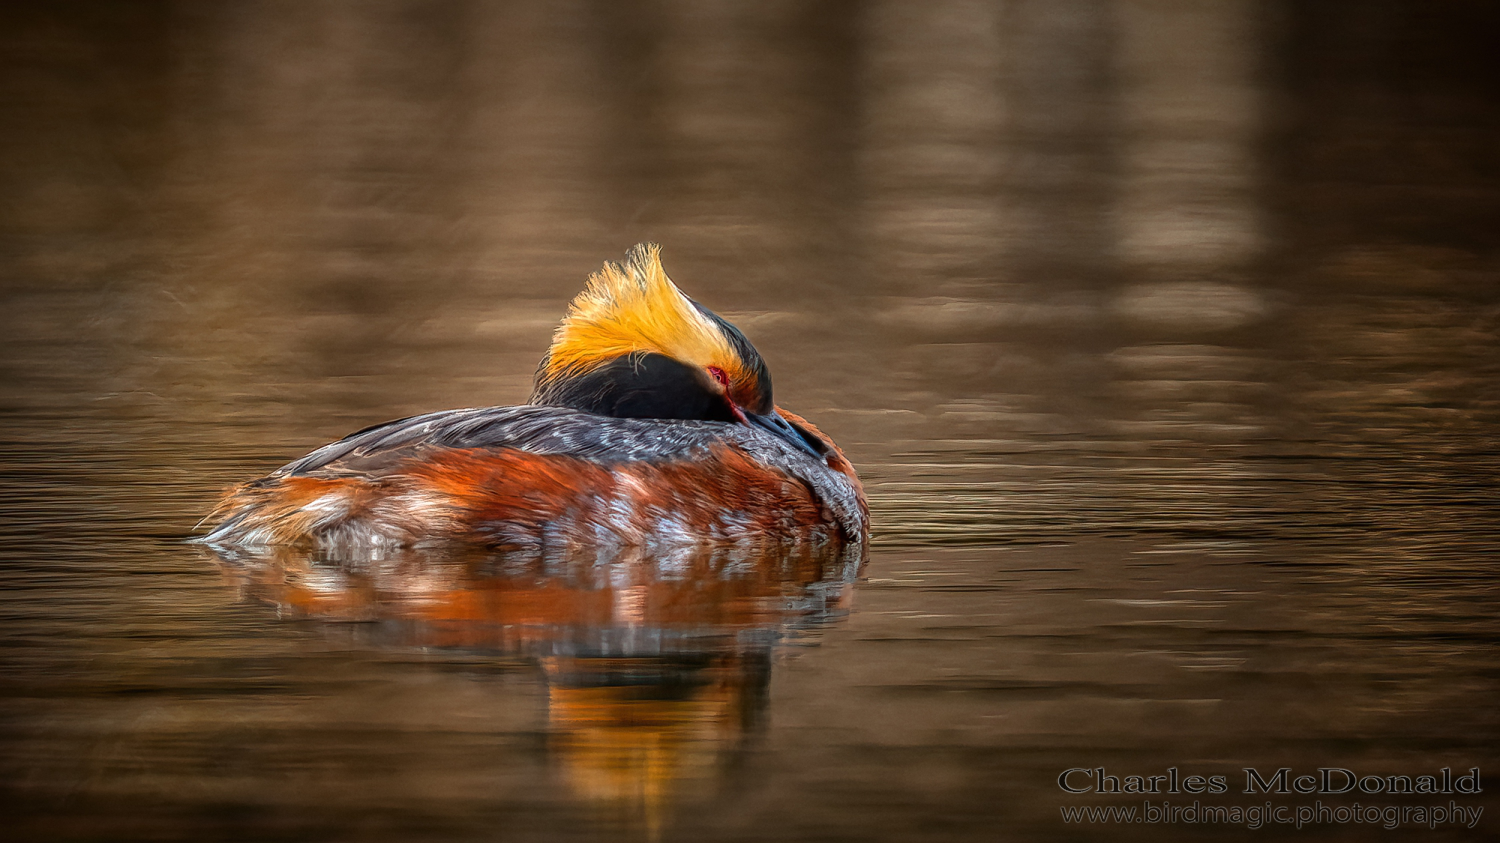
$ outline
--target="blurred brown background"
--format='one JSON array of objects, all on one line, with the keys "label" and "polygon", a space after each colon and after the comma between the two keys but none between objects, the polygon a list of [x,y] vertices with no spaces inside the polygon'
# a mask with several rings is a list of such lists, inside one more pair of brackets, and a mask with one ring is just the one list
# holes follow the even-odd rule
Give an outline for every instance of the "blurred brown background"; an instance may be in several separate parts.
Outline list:
[{"label": "blurred brown background", "polygon": [[[1388,774],[1495,765],[1496,471],[1500,466],[1500,89],[1492,2],[1055,0],[884,2],[376,2],[14,2],[0,16],[0,793],[25,839],[820,839],[1187,838],[1202,828],[1066,828],[1055,775],[1071,765],[1138,771],[1340,766]],[[532,651],[450,648],[391,607],[439,581],[453,595],[496,587],[489,568],[336,573],[303,559],[251,573],[223,568],[178,544],[220,489],[366,424],[429,409],[521,402],[550,331],[589,272],[642,239],[663,243],[666,268],[686,291],[743,327],[774,370],[778,402],[832,433],[863,473],[875,518],[875,550],[856,586],[836,567],[788,578],[763,565],[758,596],[786,593],[789,619],[757,620],[755,648],[719,647],[647,671],[697,688],[644,734],[596,706],[594,668]],[[694,589],[693,618],[719,618],[728,588]],[[1352,840],[1374,827],[1320,826],[1302,834]]]}]

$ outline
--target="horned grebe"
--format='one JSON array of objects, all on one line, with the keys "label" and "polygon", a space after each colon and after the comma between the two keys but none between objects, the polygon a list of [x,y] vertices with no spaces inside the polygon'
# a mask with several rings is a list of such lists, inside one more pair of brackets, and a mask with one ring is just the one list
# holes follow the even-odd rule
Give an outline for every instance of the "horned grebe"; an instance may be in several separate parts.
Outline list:
[{"label": "horned grebe", "polygon": [[380,424],[318,449],[266,476],[231,489],[208,518],[217,522],[198,542],[216,545],[372,549],[461,541],[502,547],[610,546],[759,541],[864,541],[868,534],[868,511],[856,472],[835,444],[808,422],[775,406],[766,364],[740,330],[680,292],[661,268],[658,246],[641,243],[619,263],[606,263],[572,303],[536,373],[527,405],[443,411]]}]

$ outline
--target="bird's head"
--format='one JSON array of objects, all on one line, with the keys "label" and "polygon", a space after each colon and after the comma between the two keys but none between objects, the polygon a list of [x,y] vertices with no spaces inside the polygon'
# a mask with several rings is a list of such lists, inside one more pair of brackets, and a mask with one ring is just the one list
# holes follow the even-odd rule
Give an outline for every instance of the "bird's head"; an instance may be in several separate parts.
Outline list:
[{"label": "bird's head", "polygon": [[660,263],[660,249],[654,243],[634,246],[622,262],[607,262],[572,303],[536,373],[531,403],[568,407],[602,415],[629,418],[692,419],[740,423],[760,427],[819,457],[828,450],[818,437],[789,425],[776,411],[769,372],[759,353],[736,327],[683,294],[667,276]]}]

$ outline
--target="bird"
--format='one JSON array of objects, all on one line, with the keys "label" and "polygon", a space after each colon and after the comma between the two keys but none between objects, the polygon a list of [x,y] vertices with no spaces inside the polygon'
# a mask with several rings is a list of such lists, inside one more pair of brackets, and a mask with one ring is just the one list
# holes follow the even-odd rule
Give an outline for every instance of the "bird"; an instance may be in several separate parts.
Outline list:
[{"label": "bird", "polygon": [[201,524],[207,532],[190,540],[219,548],[297,547],[317,551],[379,551],[457,543],[525,550],[681,547],[687,545],[863,544],[869,536],[869,511],[858,475],[840,448],[814,425],[774,403],[770,373],[762,357],[740,329],[682,292],[663,270],[657,244],[641,243],[628,250],[623,260],[605,263],[570,304],[534,374],[532,393],[524,405],[447,410],[377,424],[313,451],[267,475],[229,489]]}]

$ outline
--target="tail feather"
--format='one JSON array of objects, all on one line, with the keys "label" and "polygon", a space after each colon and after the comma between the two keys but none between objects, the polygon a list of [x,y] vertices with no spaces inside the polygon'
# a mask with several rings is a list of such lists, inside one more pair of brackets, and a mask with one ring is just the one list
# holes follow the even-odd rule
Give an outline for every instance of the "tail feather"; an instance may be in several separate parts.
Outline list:
[{"label": "tail feather", "polygon": [[390,481],[353,478],[285,477],[246,483],[229,491],[207,518],[218,522],[208,533],[194,540],[206,544],[229,544],[243,546],[305,546],[367,548],[410,545],[446,532],[447,520],[430,501],[418,500],[421,496]]}]

